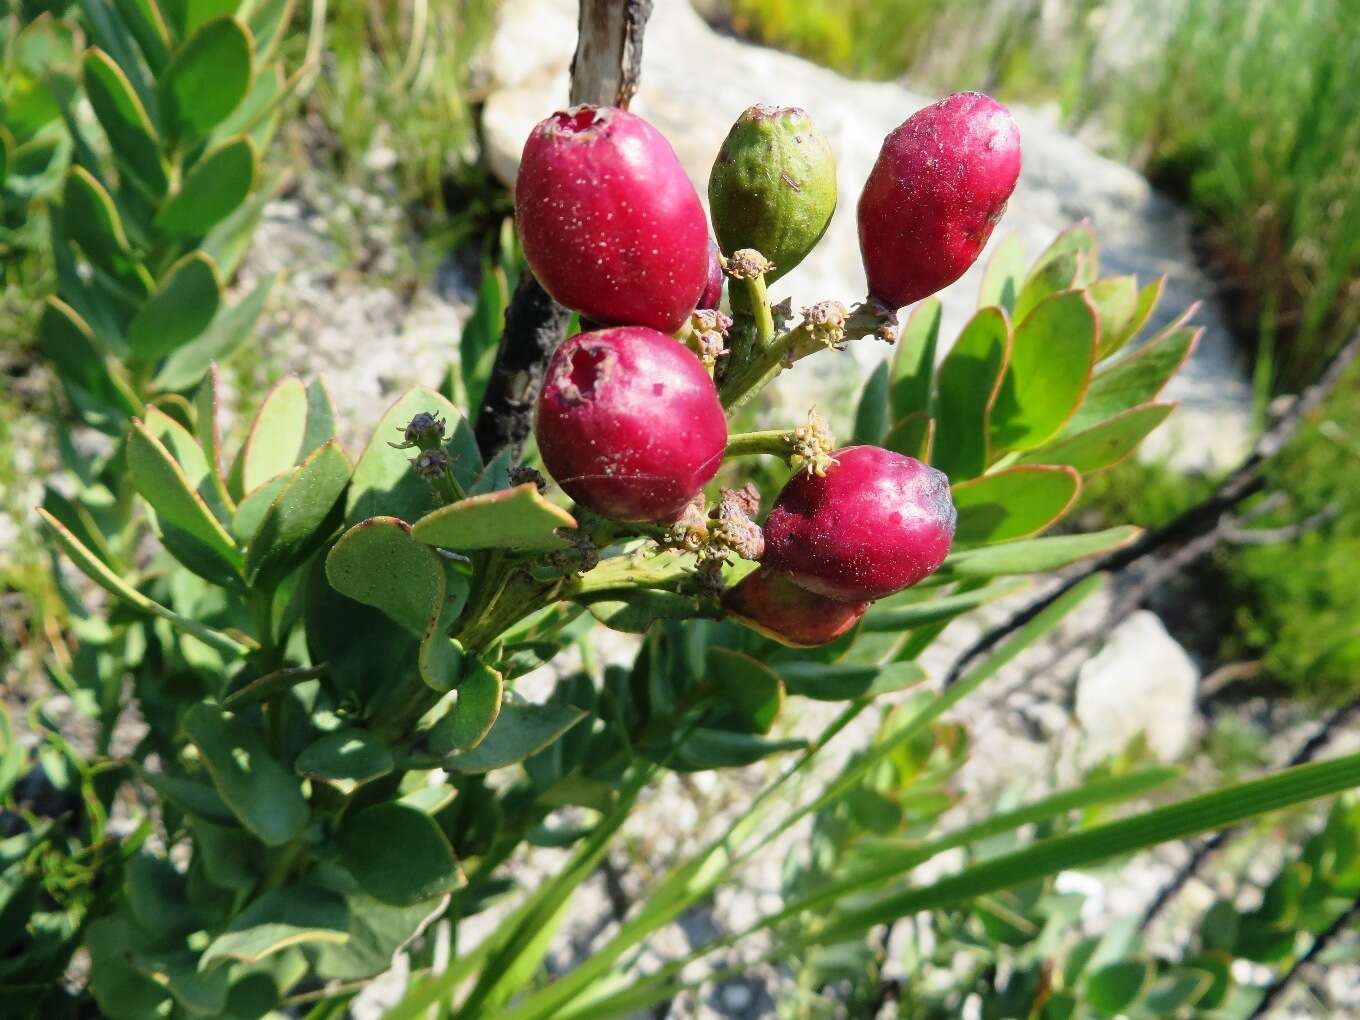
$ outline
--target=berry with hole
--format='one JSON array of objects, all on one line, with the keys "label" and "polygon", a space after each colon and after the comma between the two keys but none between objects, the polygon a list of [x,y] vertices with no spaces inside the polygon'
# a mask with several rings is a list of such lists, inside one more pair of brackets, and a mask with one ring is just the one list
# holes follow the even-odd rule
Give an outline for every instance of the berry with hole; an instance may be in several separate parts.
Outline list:
[{"label": "berry with hole", "polygon": [[690,350],[667,335],[645,327],[617,327],[577,335],[558,348],[548,366],[538,405],[536,438],[546,469],[577,503],[616,521],[673,521],[718,471],[727,441],[726,420],[713,381],[698,358]]}]

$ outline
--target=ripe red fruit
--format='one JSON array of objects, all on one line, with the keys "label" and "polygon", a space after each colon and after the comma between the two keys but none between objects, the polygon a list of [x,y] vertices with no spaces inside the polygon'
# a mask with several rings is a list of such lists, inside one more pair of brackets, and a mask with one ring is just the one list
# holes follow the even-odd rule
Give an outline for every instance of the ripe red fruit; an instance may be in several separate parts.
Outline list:
[{"label": "ripe red fruit", "polygon": [[697,356],[672,338],[646,327],[619,327],[576,335],[558,348],[549,364],[538,406],[536,434],[540,454],[549,473],[574,500],[603,516],[624,521],[672,521],[717,472],[727,441],[726,419],[713,382]]},{"label": "ripe red fruit", "polygon": [[710,237],[708,241],[709,261],[708,275],[706,285],[697,305],[697,309],[704,310],[718,310],[721,302],[724,280],[724,275],[720,261],[719,248],[715,240]]},{"label": "ripe red fruit", "polygon": [[936,570],[948,554],[957,519],[946,475],[912,458],[873,446],[853,446],[836,452],[824,478],[802,470],[782,490],[764,525],[766,551],[761,563],[811,592],[852,603],[879,599],[915,584]]},{"label": "ripe red fruit", "polygon": [[779,642],[794,647],[811,647],[832,641],[852,628],[868,608],[869,602],[851,603],[837,601],[801,588],[785,577],[762,567],[748,575],[724,595],[724,607],[727,613],[749,627]]},{"label": "ripe red fruit", "polygon": [[953,94],[914,114],[887,136],[859,200],[858,221],[861,252],[871,295],[893,308],[900,308],[932,294],[958,279],[979,256],[1014,189],[1022,165],[1019,130],[1007,108],[982,93],[966,92]]},{"label": "ripe red fruit", "polygon": [[516,185],[516,220],[527,261],[537,279],[556,300],[585,317],[604,324],[644,325],[670,334],[680,329],[696,306],[709,278],[708,227],[700,200],[669,143],[654,127],[638,117],[613,107],[578,106],[552,115],[533,128],[524,148]]}]

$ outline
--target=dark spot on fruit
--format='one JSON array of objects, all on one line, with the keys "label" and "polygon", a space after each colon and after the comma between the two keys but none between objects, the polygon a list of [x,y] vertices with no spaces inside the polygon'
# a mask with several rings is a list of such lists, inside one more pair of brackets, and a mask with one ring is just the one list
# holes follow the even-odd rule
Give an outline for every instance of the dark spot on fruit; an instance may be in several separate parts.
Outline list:
[{"label": "dark spot on fruit", "polygon": [[663,384],[659,383],[655,383],[652,388],[654,396],[661,396],[664,392],[665,388]]},{"label": "dark spot on fruit", "polygon": [[587,399],[594,395],[596,385],[609,374],[609,364],[613,359],[612,353],[605,349],[582,346],[570,353],[568,372],[568,379],[576,399]]},{"label": "dark spot on fruit", "polygon": [[801,188],[797,181],[791,177],[785,172],[781,172],[780,177],[783,183],[796,192],[801,192]]}]

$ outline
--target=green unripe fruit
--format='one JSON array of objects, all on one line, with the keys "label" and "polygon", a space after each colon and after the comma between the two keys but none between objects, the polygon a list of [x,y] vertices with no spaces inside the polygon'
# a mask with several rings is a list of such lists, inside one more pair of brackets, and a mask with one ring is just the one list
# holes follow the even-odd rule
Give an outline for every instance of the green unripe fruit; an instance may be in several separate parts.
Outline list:
[{"label": "green unripe fruit", "polygon": [[780,278],[800,263],[824,235],[837,204],[836,168],[830,145],[801,108],[778,108],[758,104],[745,111],[733,126],[721,148],[710,175],[709,192],[712,219],[718,243],[726,256],[746,247],[756,249],[776,266],[766,277],[767,282]]}]

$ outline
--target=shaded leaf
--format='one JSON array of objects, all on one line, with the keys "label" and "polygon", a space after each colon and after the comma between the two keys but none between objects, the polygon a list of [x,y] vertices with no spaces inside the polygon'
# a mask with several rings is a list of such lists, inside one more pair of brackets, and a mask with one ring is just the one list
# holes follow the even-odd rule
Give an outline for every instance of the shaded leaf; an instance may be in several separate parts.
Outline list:
[{"label": "shaded leaf", "polygon": [[903,596],[915,595],[910,591],[878,601],[866,613],[860,628],[866,633],[895,632],[937,624],[954,618],[995,599],[1014,592],[1025,586],[1025,581],[1006,581],[946,596],[908,599]]},{"label": "shaded leaf", "polygon": [[779,675],[764,664],[748,655],[721,647],[709,647],[705,659],[705,678],[754,733],[768,734],[783,707],[784,701],[784,684]]},{"label": "shaded leaf", "polygon": [[1018,233],[1010,232],[998,242],[988,261],[981,281],[978,306],[999,306],[1009,314],[1013,314],[1025,274],[1025,257]]},{"label": "shaded leaf", "polygon": [[935,420],[924,412],[916,412],[898,421],[883,440],[882,444],[886,449],[929,463],[932,449],[935,431]]},{"label": "shaded leaf", "polygon": [[90,48],[83,58],[83,79],[86,95],[120,165],[130,168],[150,194],[157,197],[164,194],[168,181],[160,153],[160,146],[149,117],[126,75],[108,55],[98,48]]},{"label": "shaded leaf", "polygon": [[239,721],[212,705],[201,702],[192,706],[183,717],[183,729],[198,749],[219,794],[242,824],[269,846],[280,846],[296,837],[304,830],[309,818],[309,810],[299,778],[285,769],[272,756],[255,728]]},{"label": "shaded leaf", "polygon": [[472,655],[470,667],[457,687],[457,701],[449,715],[448,744],[443,750],[469,751],[477,747],[491,730],[499,715],[501,709],[503,686],[501,674],[487,665],[480,656]]},{"label": "shaded leaf", "polygon": [[865,383],[858,403],[854,422],[852,443],[856,445],[869,444],[879,446],[891,423],[889,404],[890,377],[889,372],[889,361],[885,359],[879,362]]},{"label": "shaded leaf", "polygon": [[[459,883],[458,867],[452,848],[436,822],[428,815],[414,808],[394,803],[373,806],[346,817],[337,836],[341,851],[341,860],[364,891],[381,902],[399,906],[410,906],[451,892]],[[399,851],[399,866],[394,866],[393,849]]]},{"label": "shaded leaf", "polygon": [[511,765],[543,750],[584,718],[586,713],[574,706],[558,704],[511,704],[503,704],[500,713],[490,731],[475,750],[445,758],[440,765],[447,770],[468,773],[481,773]]},{"label": "shaded leaf", "polygon": [[614,630],[627,633],[645,633],[656,621],[693,619],[705,615],[703,601],[697,597],[659,589],[635,588],[609,592],[605,597],[593,599],[586,603],[586,608],[597,621]]},{"label": "shaded leaf", "polygon": [[202,956],[199,967],[203,970],[233,960],[254,964],[293,945],[322,942],[343,942],[348,938],[349,914],[345,900],[335,892],[310,882],[305,882],[268,891],[251,904],[229,924],[226,930],[209,944]]},{"label": "shaded leaf", "polygon": [[72,166],[67,173],[63,195],[63,225],[91,263],[108,273],[133,299],[142,300],[152,292],[152,281],[146,270],[133,257],[121,218],[111,197],[101,184],[82,166]]},{"label": "shaded leaf", "polygon": [[350,462],[336,440],[331,440],[309,455],[288,480],[268,508],[249,542],[245,559],[246,577],[250,584],[266,588],[274,586],[318,548],[340,523],[341,503],[351,472]]},{"label": "shaded leaf", "polygon": [[840,662],[827,663],[805,660],[775,664],[775,668],[783,679],[789,693],[822,701],[838,701],[868,698],[909,688],[925,679],[927,673],[915,662],[899,662],[883,665]]},{"label": "shaded leaf", "polygon": [[394,766],[394,759],[389,749],[377,738],[365,730],[345,728],[325,734],[300,752],[295,762],[295,768],[300,775],[333,783],[346,794],[364,783],[390,773]]},{"label": "shaded leaf", "polygon": [[917,303],[910,314],[898,340],[891,361],[890,402],[892,419],[898,420],[916,412],[928,410],[935,367],[935,358],[943,307],[937,298],[929,297]]}]

